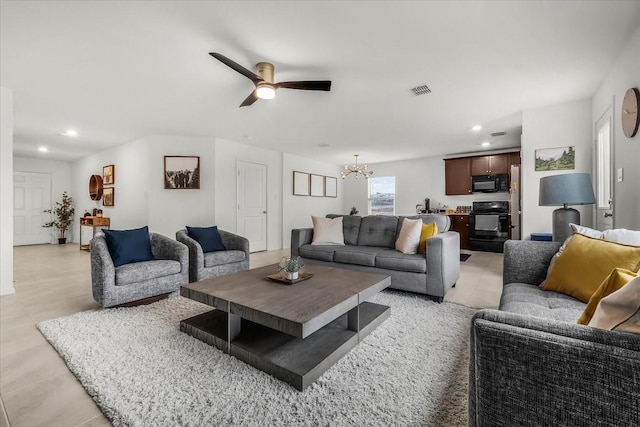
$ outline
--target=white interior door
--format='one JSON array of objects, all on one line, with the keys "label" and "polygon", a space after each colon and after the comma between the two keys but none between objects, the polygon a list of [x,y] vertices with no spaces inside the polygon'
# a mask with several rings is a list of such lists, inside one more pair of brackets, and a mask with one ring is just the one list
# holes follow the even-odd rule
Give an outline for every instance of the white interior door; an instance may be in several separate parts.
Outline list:
[{"label": "white interior door", "polygon": [[613,157],[612,109],[610,106],[602,117],[597,121],[595,126],[596,178],[596,229],[601,230],[612,229],[614,224],[613,176]]},{"label": "white interior door", "polygon": [[267,165],[242,161],[238,161],[237,169],[238,177],[238,198],[237,215],[238,233],[250,240],[250,252],[264,251],[267,247]]},{"label": "white interior door", "polygon": [[13,179],[14,183],[14,246],[36,244],[51,243],[52,239],[51,234],[51,228],[43,228],[42,225],[51,220],[51,216],[43,211],[51,207],[51,174],[23,172],[15,171]]}]

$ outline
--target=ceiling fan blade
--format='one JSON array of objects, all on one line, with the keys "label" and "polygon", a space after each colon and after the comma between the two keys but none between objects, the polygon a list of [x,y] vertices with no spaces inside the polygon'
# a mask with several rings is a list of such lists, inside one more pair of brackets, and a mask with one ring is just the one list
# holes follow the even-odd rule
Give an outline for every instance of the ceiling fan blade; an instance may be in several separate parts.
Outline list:
[{"label": "ceiling fan blade", "polygon": [[290,82],[281,82],[276,84],[276,88],[283,88],[292,89],[307,90],[326,91],[330,91],[331,87],[331,81],[292,81]]},{"label": "ceiling fan blade", "polygon": [[248,78],[255,84],[263,80],[261,77],[254,73],[232,60],[223,55],[213,52],[209,52],[210,55],[234,70]]},{"label": "ceiling fan blade", "polygon": [[250,95],[244,100],[240,106],[240,107],[249,106],[251,105],[259,99],[257,95],[257,91],[255,90],[253,91],[252,91]]}]

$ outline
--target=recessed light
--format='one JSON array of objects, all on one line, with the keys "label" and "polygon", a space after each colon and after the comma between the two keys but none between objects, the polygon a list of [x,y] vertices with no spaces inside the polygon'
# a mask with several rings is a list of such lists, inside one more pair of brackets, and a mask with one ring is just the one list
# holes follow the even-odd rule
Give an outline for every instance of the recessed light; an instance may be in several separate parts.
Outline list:
[{"label": "recessed light", "polygon": [[38,151],[43,152],[48,152],[48,148],[43,146],[40,146],[38,149]]},{"label": "recessed light", "polygon": [[482,126],[480,125],[476,125],[471,128],[474,131],[478,131],[482,129]]},{"label": "recessed light", "polygon": [[481,145],[484,147],[486,147],[490,146],[490,142],[485,141],[484,143],[483,141]]},{"label": "recessed light", "polygon": [[79,136],[78,135],[77,131],[76,131],[72,129],[69,129],[61,133],[60,134],[64,136],[75,137]]}]

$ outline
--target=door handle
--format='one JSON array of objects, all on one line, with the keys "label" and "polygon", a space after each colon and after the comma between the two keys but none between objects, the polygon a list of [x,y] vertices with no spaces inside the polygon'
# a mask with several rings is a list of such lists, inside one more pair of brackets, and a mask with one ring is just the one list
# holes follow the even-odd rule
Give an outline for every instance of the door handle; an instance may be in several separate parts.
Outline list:
[{"label": "door handle", "polygon": [[266,214],[268,212],[265,210],[264,209],[263,214]]},{"label": "door handle", "polygon": [[605,218],[610,217],[614,216],[613,215],[612,213],[606,213],[605,211],[604,216]]}]

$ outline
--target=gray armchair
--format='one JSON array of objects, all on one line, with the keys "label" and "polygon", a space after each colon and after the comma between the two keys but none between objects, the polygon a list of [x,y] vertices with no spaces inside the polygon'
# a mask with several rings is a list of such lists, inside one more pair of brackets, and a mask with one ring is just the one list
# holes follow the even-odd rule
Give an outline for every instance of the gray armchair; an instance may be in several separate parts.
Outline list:
[{"label": "gray armchair", "polygon": [[249,240],[243,237],[223,230],[218,230],[223,243],[227,250],[214,252],[204,253],[200,244],[195,240],[190,237],[185,229],[176,232],[176,240],[184,244],[188,247],[189,255],[189,282],[195,282],[236,272],[249,269]]},{"label": "gray armchair", "polygon": [[150,233],[151,249],[155,259],[150,261],[136,262],[115,267],[108,249],[105,236],[99,233],[90,242],[92,289],[94,299],[103,307],[111,307],[122,304],[168,293],[179,291],[181,285],[188,283],[189,252],[185,245],[165,236],[155,233]]}]

